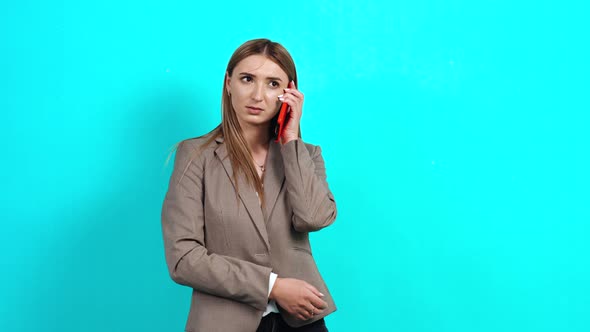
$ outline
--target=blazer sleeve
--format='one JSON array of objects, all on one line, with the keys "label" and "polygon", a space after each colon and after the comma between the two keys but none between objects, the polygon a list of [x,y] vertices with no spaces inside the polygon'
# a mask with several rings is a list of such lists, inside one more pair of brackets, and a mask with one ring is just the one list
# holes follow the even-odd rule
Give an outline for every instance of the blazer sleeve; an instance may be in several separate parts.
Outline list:
[{"label": "blazer sleeve", "polygon": [[307,232],[316,231],[332,224],[335,220],[337,213],[336,205],[334,197],[328,186],[324,162],[321,153],[321,147],[315,146],[311,155],[303,141],[299,138],[280,146],[284,164],[286,181],[287,196],[293,210],[292,223],[295,230],[301,232]]},{"label": "blazer sleeve", "polygon": [[202,155],[196,156],[196,151],[190,142],[184,141],[178,147],[175,158],[174,167],[162,208],[161,219],[165,250],[165,256],[170,276],[176,283],[191,287],[195,290],[245,303],[259,310],[265,310],[268,302],[268,290],[271,268],[259,265],[232,257],[210,253],[205,246],[204,232],[203,195],[203,176],[204,166]]}]

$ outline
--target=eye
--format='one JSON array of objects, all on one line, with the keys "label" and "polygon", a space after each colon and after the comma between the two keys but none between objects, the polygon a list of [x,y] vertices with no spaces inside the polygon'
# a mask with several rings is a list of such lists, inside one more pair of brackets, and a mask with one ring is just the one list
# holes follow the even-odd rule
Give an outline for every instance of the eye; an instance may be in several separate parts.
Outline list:
[{"label": "eye", "polygon": [[253,78],[251,76],[245,75],[247,76],[244,76],[240,79],[244,82],[249,82],[253,81]]},{"label": "eye", "polygon": [[279,82],[275,81],[271,81],[270,84],[273,88],[278,88],[280,86]]}]

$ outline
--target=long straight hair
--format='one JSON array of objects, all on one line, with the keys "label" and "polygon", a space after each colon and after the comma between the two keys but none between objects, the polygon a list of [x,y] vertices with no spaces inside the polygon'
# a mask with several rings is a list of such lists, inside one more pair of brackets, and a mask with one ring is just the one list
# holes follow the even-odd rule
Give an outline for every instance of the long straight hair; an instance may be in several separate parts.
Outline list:
[{"label": "long straight hair", "polygon": [[[225,75],[224,75],[221,104],[222,118],[221,124],[211,131],[213,134],[201,147],[198,153],[219,137],[223,137],[233,170],[233,178],[236,185],[236,197],[238,192],[238,178],[240,172],[245,176],[246,183],[254,188],[258,193],[263,209],[265,208],[265,203],[263,186],[252,157],[252,153],[245,139],[230,97],[226,92]],[[267,39],[253,39],[244,43],[235,50],[228,63],[226,70],[227,75],[231,76],[235,68],[239,62],[248,57],[254,55],[263,55],[278,65],[288,75],[288,81],[293,80],[297,88],[298,82],[296,68],[293,59],[287,50],[280,44]],[[271,120],[269,128],[269,138],[276,139],[275,129],[278,117],[278,113]],[[301,138],[301,129],[297,135]],[[188,163],[192,161],[192,157]]]}]

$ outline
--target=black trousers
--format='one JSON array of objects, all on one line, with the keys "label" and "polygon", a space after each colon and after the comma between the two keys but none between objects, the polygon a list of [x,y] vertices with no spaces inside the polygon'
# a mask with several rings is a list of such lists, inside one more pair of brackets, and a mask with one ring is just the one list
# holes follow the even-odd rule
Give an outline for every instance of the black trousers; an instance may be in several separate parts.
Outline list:
[{"label": "black trousers", "polygon": [[263,317],[261,322],[256,332],[328,332],[323,318],[313,323],[296,328],[290,327],[286,323],[278,313],[270,313]]}]

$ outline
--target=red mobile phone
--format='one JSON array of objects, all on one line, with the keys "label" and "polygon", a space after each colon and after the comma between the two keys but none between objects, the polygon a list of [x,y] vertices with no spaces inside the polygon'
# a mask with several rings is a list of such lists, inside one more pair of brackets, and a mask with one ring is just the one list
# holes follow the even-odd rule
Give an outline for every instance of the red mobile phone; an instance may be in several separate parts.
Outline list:
[{"label": "red mobile phone", "polygon": [[282,135],[285,127],[285,123],[288,106],[288,104],[286,103],[282,103],[279,113],[277,121],[277,129],[276,127],[277,137],[275,141],[275,142],[279,142]]}]

